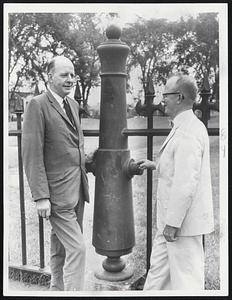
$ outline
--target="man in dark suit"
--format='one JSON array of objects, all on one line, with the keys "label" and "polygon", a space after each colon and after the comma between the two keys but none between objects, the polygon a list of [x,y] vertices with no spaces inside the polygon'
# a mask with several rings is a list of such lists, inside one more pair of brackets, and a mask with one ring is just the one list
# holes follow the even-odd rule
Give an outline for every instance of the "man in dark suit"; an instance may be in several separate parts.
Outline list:
[{"label": "man in dark suit", "polygon": [[79,108],[78,103],[67,96],[73,87],[75,79],[73,64],[69,59],[63,56],[57,56],[51,60],[48,66],[48,89],[44,94],[34,97],[29,103],[24,117],[22,141],[23,143],[23,160],[25,171],[31,191],[34,202],[35,201],[38,214],[44,218],[49,219],[52,227],[51,236],[51,259],[50,263],[51,271],[51,290],[65,290],[70,291],[83,289],[84,281],[85,259],[85,245],[82,233],[82,221],[85,201],[89,202],[88,184],[85,166],[84,141],[79,118]]}]

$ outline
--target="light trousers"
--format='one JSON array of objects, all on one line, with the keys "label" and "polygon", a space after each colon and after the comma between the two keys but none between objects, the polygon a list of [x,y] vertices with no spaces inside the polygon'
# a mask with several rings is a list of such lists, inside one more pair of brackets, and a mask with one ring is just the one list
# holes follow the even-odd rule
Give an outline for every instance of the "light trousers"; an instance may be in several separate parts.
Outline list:
[{"label": "light trousers", "polygon": [[60,290],[71,291],[82,290],[84,286],[84,279],[86,255],[86,250],[82,232],[82,225],[84,206],[84,201],[79,201],[75,209],[53,211],[50,218],[50,222],[52,227],[51,234],[50,263],[51,273],[51,279],[50,290]]},{"label": "light trousers", "polygon": [[204,290],[204,252],[202,242],[202,235],[185,237],[177,237],[177,240],[173,242],[167,242],[162,233],[158,231],[155,238],[150,259],[150,269],[147,276],[144,287],[144,290]]}]

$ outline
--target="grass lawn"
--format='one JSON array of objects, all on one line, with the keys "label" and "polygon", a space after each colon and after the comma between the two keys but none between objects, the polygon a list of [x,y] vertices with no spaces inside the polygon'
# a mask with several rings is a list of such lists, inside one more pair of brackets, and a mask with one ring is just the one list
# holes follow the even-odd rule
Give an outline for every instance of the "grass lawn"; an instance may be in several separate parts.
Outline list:
[{"label": "grass lawn", "polygon": [[[21,265],[21,237],[18,175],[17,144],[17,137],[9,137],[6,149],[8,157],[8,182],[7,187],[8,194],[6,198],[8,208],[6,212],[6,217],[8,221],[8,225],[6,231],[8,238],[8,252],[10,264]],[[206,289],[220,289],[219,267],[220,261],[219,244],[220,240],[219,219],[219,137],[210,137],[211,165],[213,193],[215,224],[215,232],[205,237],[205,243],[206,263],[205,267],[206,285]],[[136,176],[132,179],[133,185],[134,214],[135,220],[136,244],[132,253],[126,257],[127,262],[133,265],[137,273],[145,273],[146,265],[146,172],[141,176]],[[26,229],[27,239],[27,260],[28,265],[39,266],[39,242],[38,219],[25,176],[24,175],[25,189]],[[93,175],[89,174],[90,191],[91,203],[86,205],[84,220],[84,234],[86,242],[87,250],[90,254],[87,263],[87,271],[92,269],[97,260],[101,261],[105,258],[96,254],[92,245],[92,227],[94,195],[94,187],[95,179]],[[146,157],[146,137],[129,137],[129,148],[131,151],[131,157],[137,159]],[[47,266],[49,266],[49,242],[50,226],[49,222],[45,222],[45,261]],[[146,128],[146,118],[137,117],[128,120],[128,128]],[[86,153],[90,152],[98,147],[98,138],[90,137],[85,137],[85,149]],[[99,125],[99,120],[83,119],[82,124],[83,129],[97,129]],[[162,117],[154,117],[154,128],[164,128],[168,126],[166,118]],[[154,147],[153,151],[154,157],[165,137],[154,137],[153,142]],[[153,174],[153,212],[155,209],[157,179],[155,171]],[[213,113],[210,122],[209,127],[218,127],[218,117],[216,113]],[[16,125],[14,121],[9,124],[9,129],[15,129]],[[155,233],[155,212],[153,216],[153,236]]]}]

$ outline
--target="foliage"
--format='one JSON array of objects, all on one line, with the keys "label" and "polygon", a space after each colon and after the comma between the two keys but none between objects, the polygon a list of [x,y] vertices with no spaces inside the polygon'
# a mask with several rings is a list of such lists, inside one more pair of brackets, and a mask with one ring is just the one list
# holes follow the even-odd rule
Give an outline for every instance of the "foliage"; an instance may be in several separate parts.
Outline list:
[{"label": "foliage", "polygon": [[9,17],[9,81],[15,83],[11,87],[11,91],[14,91],[22,85],[25,79],[31,81],[32,85],[41,80],[47,85],[46,69],[49,59],[55,55],[63,54],[69,57],[73,61],[76,73],[79,79],[81,88],[80,91],[84,106],[86,105],[91,87],[98,85],[99,81],[98,75],[99,71],[99,66],[98,57],[96,51],[97,47],[103,39],[101,31],[97,26],[99,22],[99,18],[94,14],[83,13],[83,14],[44,13],[40,14],[34,13],[23,13],[19,14],[10,14]]},{"label": "foliage", "polygon": [[127,66],[129,71],[134,67],[139,67],[142,73],[141,82],[145,92],[146,84],[151,77],[157,85],[158,82],[159,84],[164,83],[172,67],[172,62],[170,44],[172,42],[172,38],[169,32],[169,25],[166,19],[155,19],[147,20],[140,18],[137,22],[129,24],[129,27],[124,29],[122,39],[129,45],[130,49],[130,53]]},{"label": "foliage", "polygon": [[45,24],[42,26],[38,26],[37,18],[36,14],[14,14],[9,14],[9,33],[8,64],[10,87],[10,91],[12,92],[16,91],[19,87],[23,85],[24,80],[37,79],[37,74],[45,83],[46,79],[44,77],[43,71],[45,68],[45,55],[47,48],[43,43],[48,37],[49,27]]},{"label": "foliage", "polygon": [[122,38],[130,47],[130,53],[128,61],[128,71],[135,67],[139,67],[142,75],[140,79],[145,93],[146,89],[146,84],[151,77],[154,84],[162,85],[170,74],[179,71],[187,74],[191,66],[195,72],[194,76],[200,83],[205,75],[209,80],[210,85],[213,90],[214,95],[218,95],[219,46],[219,38],[217,13],[201,13],[195,18],[191,17],[186,20],[182,18],[174,22],[169,22],[165,19],[155,19],[147,20],[140,18],[134,23],[128,24],[129,27],[124,29]]},{"label": "foliage", "polygon": [[[84,107],[86,107],[89,94],[91,87],[99,85],[99,71],[100,65],[98,56],[96,50],[98,46],[103,40],[103,36],[100,30],[97,26],[100,20],[92,13],[84,13],[82,14],[76,14],[68,17],[64,25],[60,24],[60,26],[55,30],[53,35],[54,39],[59,41],[60,47],[65,55],[71,59],[73,63],[75,68],[75,72],[79,79],[80,89],[81,95],[83,102]],[[55,14],[54,17],[55,18],[54,22],[55,24],[60,23],[61,19],[64,23],[64,14]],[[66,25],[69,27],[68,29],[63,26]]]},{"label": "foliage", "polygon": [[[106,14],[82,13],[78,14],[62,13],[10,13],[9,18],[9,59],[8,63],[9,71],[9,92],[18,91],[28,80],[32,87],[42,80],[47,85],[46,67],[49,59],[55,55],[65,54],[73,61],[78,81],[74,99],[82,99],[84,108],[88,108],[88,99],[91,88],[99,85],[99,73],[100,65],[96,48],[104,40],[102,27],[103,19],[107,21],[112,20],[118,14],[110,13]],[[147,20],[140,18],[123,29],[121,39],[129,45],[130,49],[127,65],[128,75],[135,68],[139,68],[141,72],[141,83],[145,92],[147,83],[151,78],[155,85],[163,85],[170,73],[180,70],[187,73],[190,67],[194,69],[196,79],[200,82],[203,76],[208,76],[213,93],[213,97],[217,99],[219,92],[219,38],[218,17],[216,13],[202,13],[195,18],[191,17],[173,22],[162,19],[153,19]],[[128,82],[127,89],[131,89]]]},{"label": "foliage", "polygon": [[209,78],[211,85],[215,82],[215,76],[218,72],[219,64],[219,29],[217,17],[217,13],[202,13],[195,19],[190,17],[186,22],[182,19],[179,23],[173,23],[173,30],[174,36],[176,40],[176,45],[174,53],[177,55],[177,67],[186,69],[188,67],[194,67],[196,73],[196,77],[199,81],[203,78],[205,74]]}]

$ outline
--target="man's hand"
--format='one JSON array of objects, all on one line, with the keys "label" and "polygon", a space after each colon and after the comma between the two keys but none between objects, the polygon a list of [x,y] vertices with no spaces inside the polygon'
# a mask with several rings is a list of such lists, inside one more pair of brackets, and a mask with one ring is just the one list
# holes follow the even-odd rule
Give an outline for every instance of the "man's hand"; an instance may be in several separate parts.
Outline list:
[{"label": "man's hand", "polygon": [[177,240],[176,235],[178,229],[177,227],[173,227],[173,226],[166,225],[164,229],[163,234],[166,240],[166,241],[171,242],[173,242]]},{"label": "man's hand", "polygon": [[48,221],[50,214],[51,216],[51,207],[50,200],[48,199],[41,199],[36,201],[36,208],[39,215],[40,216],[47,219]]},{"label": "man's hand", "polygon": [[94,174],[92,175],[95,175],[96,167],[96,158],[98,149],[95,150],[87,155],[86,154],[85,161],[85,165],[87,174],[88,173],[90,172]]},{"label": "man's hand", "polygon": [[156,169],[156,165],[154,161],[151,161],[146,159],[142,159],[135,162],[135,163],[140,166],[138,167],[143,170],[145,169],[149,169],[154,170]]}]

